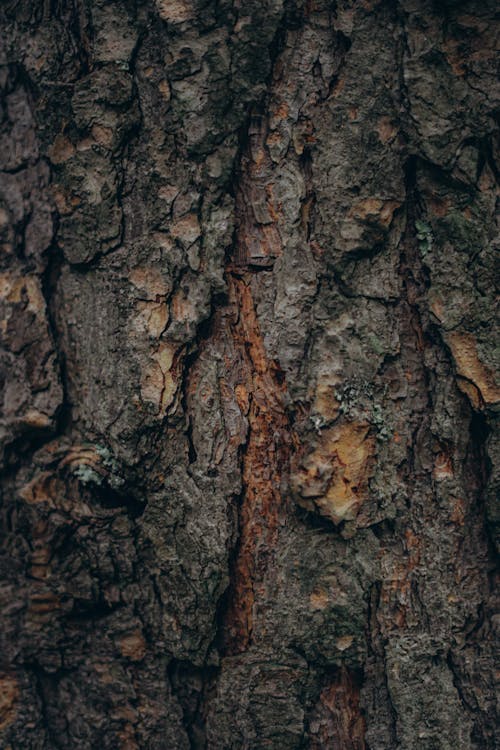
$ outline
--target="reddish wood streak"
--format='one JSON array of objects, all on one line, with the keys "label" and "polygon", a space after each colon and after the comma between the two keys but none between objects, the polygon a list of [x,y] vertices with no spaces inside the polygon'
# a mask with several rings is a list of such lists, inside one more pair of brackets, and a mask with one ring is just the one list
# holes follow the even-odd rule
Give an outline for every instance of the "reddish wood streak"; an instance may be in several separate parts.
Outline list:
[{"label": "reddish wood streak", "polygon": [[283,397],[286,387],[281,370],[267,358],[256,314],[251,289],[251,273],[241,275],[229,274],[230,297],[236,314],[227,319],[236,350],[240,353],[243,369],[241,385],[248,395],[248,439],[244,450],[242,471],[243,491],[240,512],[240,534],[237,555],[235,560],[225,627],[225,653],[235,654],[244,651],[251,641],[256,588],[263,581],[267,568],[271,565],[282,514],[283,502],[280,489],[283,473],[288,471],[290,450],[288,421],[283,406]]},{"label": "reddish wood streak", "polygon": [[311,741],[310,750],[365,750],[365,721],[360,711],[360,682],[352,672],[345,667],[341,667],[330,682],[322,691],[318,702],[310,719]]}]

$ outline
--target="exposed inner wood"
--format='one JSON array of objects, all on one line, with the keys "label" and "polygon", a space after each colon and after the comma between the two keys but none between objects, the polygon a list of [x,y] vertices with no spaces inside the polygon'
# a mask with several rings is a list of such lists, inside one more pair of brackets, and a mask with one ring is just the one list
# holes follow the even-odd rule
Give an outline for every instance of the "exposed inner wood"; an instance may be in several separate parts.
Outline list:
[{"label": "exposed inner wood", "polygon": [[283,403],[286,386],[283,375],[276,363],[270,362],[266,354],[256,315],[251,289],[251,274],[231,271],[228,276],[231,300],[234,306],[234,318],[227,318],[236,347],[240,353],[243,366],[239,382],[235,390],[240,408],[248,420],[248,439],[244,449],[242,471],[243,491],[241,500],[238,548],[232,576],[225,637],[227,653],[234,654],[246,650],[251,640],[254,607],[258,598],[259,585],[263,585],[268,568],[272,567],[273,553],[286,500],[282,493],[282,484],[288,472],[291,439],[289,426]]}]

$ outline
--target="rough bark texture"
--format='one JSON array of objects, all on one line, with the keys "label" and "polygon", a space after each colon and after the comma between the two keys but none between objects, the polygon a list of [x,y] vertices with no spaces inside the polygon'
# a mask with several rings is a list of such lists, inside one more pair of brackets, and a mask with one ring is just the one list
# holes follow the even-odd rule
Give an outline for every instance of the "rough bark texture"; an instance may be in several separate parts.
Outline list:
[{"label": "rough bark texture", "polygon": [[500,394],[495,377],[495,209],[498,154],[494,115],[498,101],[495,5],[492,1],[325,0],[2,0],[0,160],[2,455],[0,746],[9,750],[303,748],[342,750],[486,750],[495,748],[493,594],[498,438],[493,421]]}]

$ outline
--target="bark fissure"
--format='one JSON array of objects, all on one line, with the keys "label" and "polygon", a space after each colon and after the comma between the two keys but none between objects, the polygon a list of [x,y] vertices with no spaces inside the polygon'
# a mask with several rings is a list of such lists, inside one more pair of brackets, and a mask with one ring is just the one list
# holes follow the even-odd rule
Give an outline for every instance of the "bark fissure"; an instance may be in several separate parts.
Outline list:
[{"label": "bark fissure", "polygon": [[253,615],[257,586],[263,584],[267,570],[273,566],[273,551],[284,512],[282,490],[288,470],[290,446],[290,429],[283,402],[285,387],[279,366],[268,361],[258,323],[251,291],[251,275],[229,270],[230,297],[234,300],[235,312],[231,332],[235,342],[235,349],[241,356],[242,370],[236,388],[239,405],[248,420],[248,436],[242,455],[242,496],[240,510],[238,549],[234,563],[225,624],[226,653],[233,654],[246,650],[251,643]]}]

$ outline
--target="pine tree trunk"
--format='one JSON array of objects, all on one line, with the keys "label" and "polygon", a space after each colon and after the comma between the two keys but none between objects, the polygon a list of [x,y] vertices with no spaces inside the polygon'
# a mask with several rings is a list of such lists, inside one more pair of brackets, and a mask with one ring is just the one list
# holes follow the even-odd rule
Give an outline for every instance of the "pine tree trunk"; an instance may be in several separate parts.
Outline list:
[{"label": "pine tree trunk", "polygon": [[497,435],[493,421],[500,394],[495,375],[494,286],[496,151],[495,2],[417,0],[146,0],[3,0],[2,17],[0,157],[2,456],[0,747],[12,750],[143,749],[486,750],[494,748],[493,590]]}]

